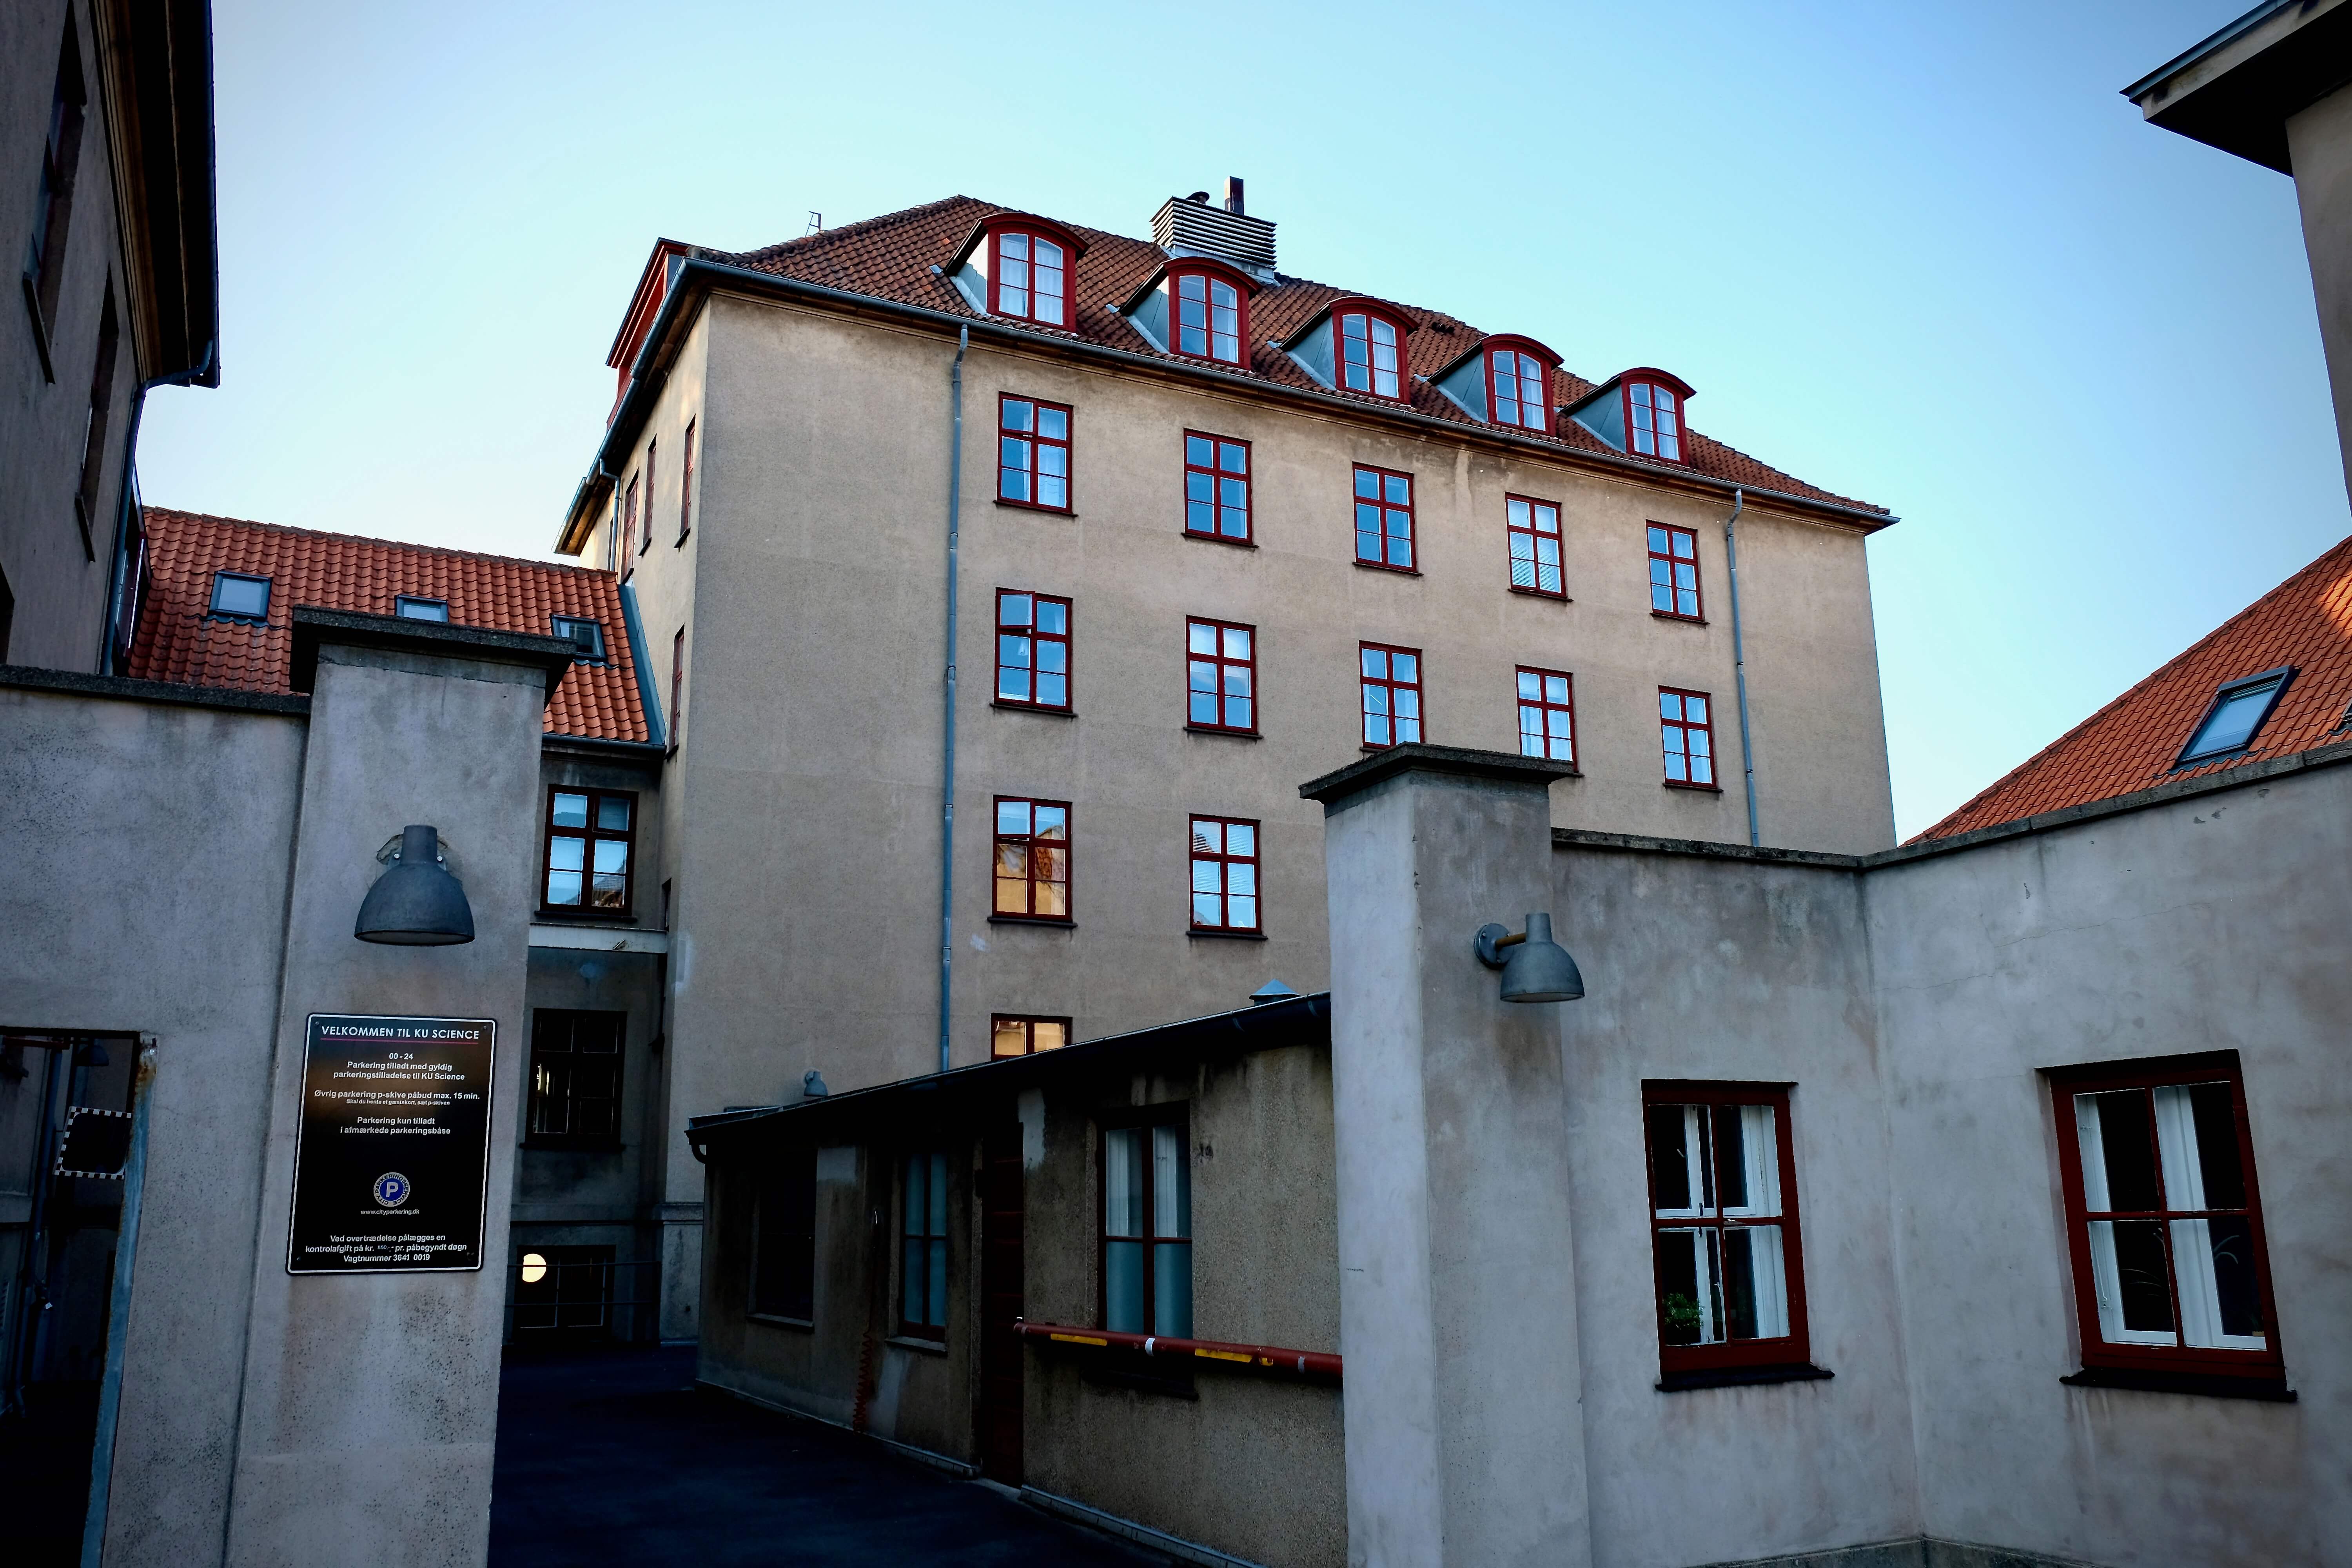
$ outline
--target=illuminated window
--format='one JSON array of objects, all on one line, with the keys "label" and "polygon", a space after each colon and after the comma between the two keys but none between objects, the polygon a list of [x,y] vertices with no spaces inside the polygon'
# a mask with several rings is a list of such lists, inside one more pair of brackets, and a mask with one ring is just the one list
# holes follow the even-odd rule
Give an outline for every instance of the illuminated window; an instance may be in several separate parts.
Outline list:
[{"label": "illuminated window", "polygon": [[1065,1047],[1069,1042],[1071,1020],[1066,1017],[1042,1017],[993,1014],[992,1025],[992,1057],[999,1058],[1023,1056]]},{"label": "illuminated window", "polygon": [[1070,883],[1071,838],[1068,803],[1011,797],[996,797],[992,912],[1000,919],[1027,919],[1067,922],[1071,917]]}]

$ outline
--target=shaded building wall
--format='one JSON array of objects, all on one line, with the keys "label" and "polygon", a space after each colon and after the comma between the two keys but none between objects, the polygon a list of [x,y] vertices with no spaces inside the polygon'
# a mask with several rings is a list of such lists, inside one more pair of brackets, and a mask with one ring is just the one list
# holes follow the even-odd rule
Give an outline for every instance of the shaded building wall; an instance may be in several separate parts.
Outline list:
[{"label": "shaded building wall", "polygon": [[[2285,129],[2339,434],[2352,427],[2352,92],[2339,89],[2285,120]],[[2352,489],[2352,450],[2346,453],[2347,489]]]}]

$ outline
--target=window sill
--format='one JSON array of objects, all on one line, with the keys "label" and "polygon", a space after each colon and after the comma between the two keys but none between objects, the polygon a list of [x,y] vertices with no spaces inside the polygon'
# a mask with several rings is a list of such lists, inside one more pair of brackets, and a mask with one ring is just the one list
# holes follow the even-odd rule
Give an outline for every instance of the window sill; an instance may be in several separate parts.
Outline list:
[{"label": "window sill", "polygon": [[1075,929],[1076,921],[1066,918],[1005,914],[992,912],[987,918],[990,924],[1022,926],[1034,926],[1055,929]]},{"label": "window sill", "polygon": [[805,1331],[813,1331],[814,1327],[813,1320],[794,1318],[781,1315],[746,1311],[745,1317],[748,1321],[761,1323]]},{"label": "window sill", "polygon": [[1226,940],[1262,942],[1268,940],[1263,931],[1244,931],[1194,927],[1188,929],[1188,936],[1196,939]]},{"label": "window sill", "polygon": [[691,536],[691,528],[681,531],[674,542],[674,548],[682,548]]},{"label": "window sill", "polygon": [[1708,794],[1719,795],[1725,793],[1721,786],[1666,780],[1662,782],[1662,787],[1671,790]]},{"label": "window sill", "polygon": [[1654,609],[1651,613],[1653,619],[1674,622],[1704,627],[1709,624],[1704,617],[1680,615],[1673,612],[1661,611]]},{"label": "window sill", "polygon": [[1260,732],[1255,730],[1244,730],[1188,722],[1184,727],[1188,732],[1255,741],[1263,738]]},{"label": "window sill", "polygon": [[1066,507],[1054,507],[1001,497],[994,498],[994,504],[998,507],[1015,510],[1073,518],[1077,515],[1074,509]]},{"label": "window sill", "polygon": [[1664,1373],[1654,1386],[1659,1392],[1671,1393],[1712,1388],[1758,1385],[1831,1379],[1834,1373],[1810,1363],[1786,1363],[1774,1365],[1717,1368]]},{"label": "window sill", "polygon": [[1255,550],[1259,547],[1253,538],[1236,538],[1186,529],[1183,532],[1186,538],[1207,542],[1218,543],[1233,547]]},{"label": "window sill", "polygon": [[888,1336],[885,1342],[889,1345],[925,1353],[944,1356],[948,1348],[944,1339],[933,1340],[902,1333]]},{"label": "window sill", "polygon": [[532,1151],[600,1153],[616,1153],[624,1152],[625,1145],[617,1139],[576,1139],[560,1136],[526,1136],[521,1145],[523,1149]]},{"label": "window sill", "polygon": [[34,336],[38,357],[46,382],[53,384],[56,380],[52,360],[48,331],[40,309],[37,284],[33,276],[29,272],[20,274],[24,298]]},{"label": "window sill", "polygon": [[1574,603],[1572,597],[1564,593],[1551,593],[1539,589],[1513,584],[1509,586],[1508,592],[1518,596],[1536,598],[1561,604]]},{"label": "window sill", "polygon": [[1393,565],[1383,563],[1369,561],[1359,558],[1352,563],[1360,568],[1402,575],[1418,576],[1423,574],[1418,568]]},{"label": "window sill", "polygon": [[634,923],[634,917],[630,912],[618,910],[605,912],[568,906],[541,906],[535,912],[534,921],[538,922],[562,922],[598,926]]},{"label": "window sill", "polygon": [[992,699],[989,705],[997,709],[1063,719],[1074,719],[1077,717],[1074,709],[1047,707],[1001,699]]},{"label": "window sill", "polygon": [[2090,1367],[2058,1380],[2067,1386],[2118,1389],[2279,1403],[2297,1403],[2298,1393],[2287,1387],[2284,1376],[2239,1376],[2224,1374],[2116,1368]]}]

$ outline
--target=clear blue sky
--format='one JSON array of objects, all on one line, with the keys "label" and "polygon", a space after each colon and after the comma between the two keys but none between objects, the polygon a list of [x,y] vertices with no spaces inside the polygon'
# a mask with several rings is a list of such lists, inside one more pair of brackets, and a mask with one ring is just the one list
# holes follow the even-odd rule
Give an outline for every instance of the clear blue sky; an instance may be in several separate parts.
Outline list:
[{"label": "clear blue sky", "polygon": [[2113,4],[1239,5],[309,5],[216,0],[224,385],[157,394],[142,435],[142,485],[151,502],[319,528],[544,556],[614,395],[604,356],[653,238],[743,247],[959,192],[1140,236],[1162,198],[1244,174],[1253,212],[1276,220],[1286,268],[1539,336],[1588,376],[1655,363],[1693,383],[1697,427],[1814,482],[1889,506],[1906,520],[1871,545],[1899,826],[1923,827],[2352,530],[2290,181],[2147,126],[2116,90],[2231,19],[2247,0],[2118,0]]}]

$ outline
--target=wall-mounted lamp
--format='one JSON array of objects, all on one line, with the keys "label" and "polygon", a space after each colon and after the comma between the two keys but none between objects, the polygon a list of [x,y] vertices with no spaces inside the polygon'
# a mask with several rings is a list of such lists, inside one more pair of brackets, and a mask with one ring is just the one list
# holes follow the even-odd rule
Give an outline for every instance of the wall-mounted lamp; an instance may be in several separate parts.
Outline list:
[{"label": "wall-mounted lamp", "polygon": [[1474,939],[1477,957],[1486,967],[1502,970],[1501,997],[1510,1003],[1549,1003],[1582,998],[1585,987],[1574,958],[1553,942],[1549,914],[1531,912],[1526,916],[1526,930],[1513,934],[1497,922],[1480,927]]},{"label": "wall-mounted lamp", "polygon": [[355,922],[354,937],[364,942],[405,945],[446,945],[471,942],[476,935],[469,905],[459,880],[446,869],[434,826],[406,826],[389,866],[366,894]]}]

